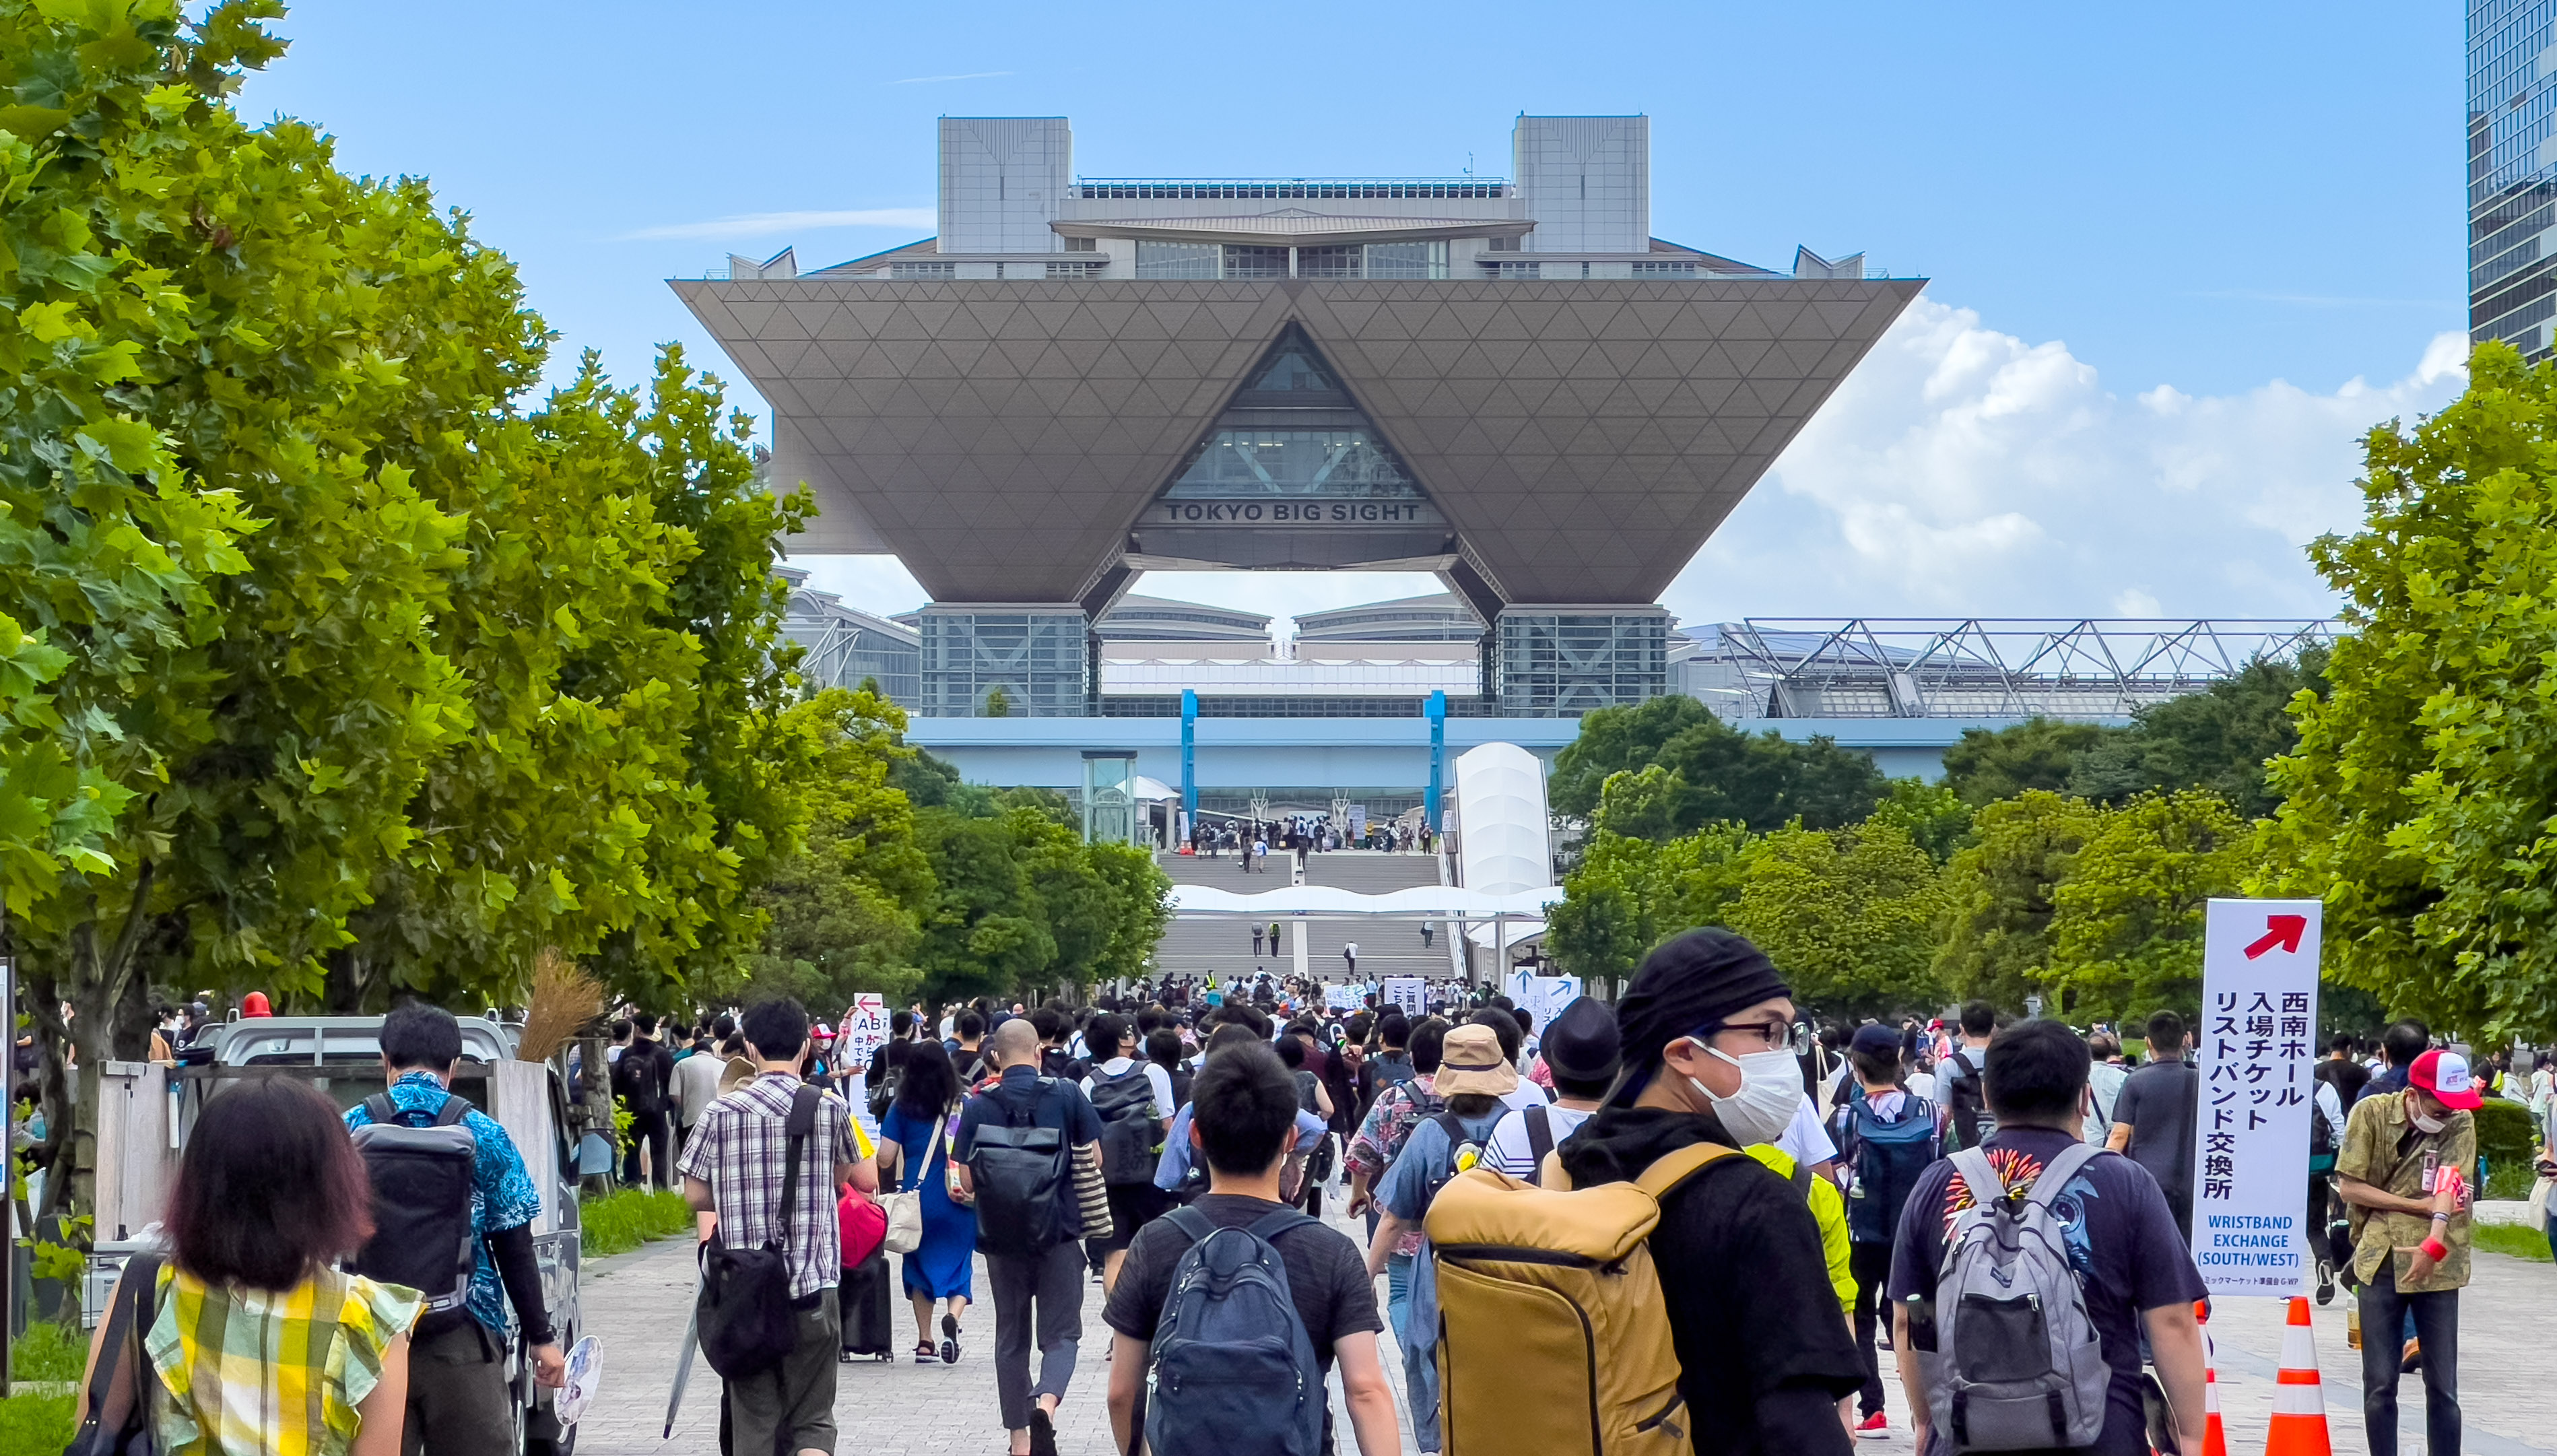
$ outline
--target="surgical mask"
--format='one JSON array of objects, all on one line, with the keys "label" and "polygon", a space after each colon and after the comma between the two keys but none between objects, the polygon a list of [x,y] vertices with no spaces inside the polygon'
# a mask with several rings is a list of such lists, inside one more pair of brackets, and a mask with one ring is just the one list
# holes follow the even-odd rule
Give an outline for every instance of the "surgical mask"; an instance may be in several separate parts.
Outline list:
[{"label": "surgical mask", "polygon": [[2410,1122],[2420,1131],[2428,1135],[2440,1132],[2448,1125],[2446,1121],[2428,1116],[2410,1106],[2408,1111]]},{"label": "surgical mask", "polygon": [[1790,1127],[1804,1097],[1801,1067],[1793,1052],[1773,1049],[1734,1057],[1692,1036],[1688,1040],[1707,1054],[1739,1068],[1743,1084],[1728,1098],[1717,1096],[1697,1078],[1686,1079],[1713,1109],[1724,1125],[1742,1145],[1775,1142]]}]

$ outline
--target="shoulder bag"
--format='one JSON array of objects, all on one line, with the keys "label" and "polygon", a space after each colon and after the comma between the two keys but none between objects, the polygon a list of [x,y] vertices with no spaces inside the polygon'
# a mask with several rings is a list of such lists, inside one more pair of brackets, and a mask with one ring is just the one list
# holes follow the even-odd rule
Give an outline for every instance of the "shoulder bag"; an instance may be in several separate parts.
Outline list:
[{"label": "shoulder bag", "polygon": [[804,1148],[815,1128],[823,1092],[804,1083],[795,1093],[785,1125],[784,1172],[773,1236],[760,1248],[739,1249],[727,1245],[724,1221],[699,1251],[703,1274],[697,1300],[698,1337],[704,1358],[722,1378],[734,1381],[777,1368],[796,1346],[797,1331],[788,1260],[788,1243]]},{"label": "shoulder bag", "polygon": [[[914,1187],[879,1194],[876,1200],[886,1218],[886,1230],[882,1247],[892,1254],[909,1255],[919,1249],[923,1236],[922,1205],[924,1182],[931,1174],[934,1157],[947,1146],[947,1114],[935,1120],[935,1135],[914,1165]],[[905,1168],[901,1163],[899,1183],[905,1183]]]},{"label": "shoulder bag", "polygon": [[[156,1317],[156,1286],[162,1260],[159,1256],[141,1255],[128,1258],[119,1282],[106,1334],[87,1382],[86,1415],[65,1452],[65,1456],[155,1456],[158,1450],[149,1393],[157,1382],[144,1348],[147,1334]],[[129,1388],[133,1396],[122,1421],[115,1430],[104,1429],[101,1418],[112,1390],[120,1382]]]}]

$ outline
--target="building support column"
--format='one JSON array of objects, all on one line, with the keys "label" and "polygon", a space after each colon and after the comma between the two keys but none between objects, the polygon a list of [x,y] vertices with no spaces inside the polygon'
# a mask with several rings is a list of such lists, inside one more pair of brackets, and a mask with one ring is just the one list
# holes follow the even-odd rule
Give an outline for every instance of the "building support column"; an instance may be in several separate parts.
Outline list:
[{"label": "building support column", "polygon": [[1195,772],[1195,740],[1198,707],[1197,693],[1192,689],[1183,689],[1182,694],[1182,710],[1180,779],[1181,802],[1187,823],[1195,827],[1198,811],[1198,796]]},{"label": "building support column", "polygon": [[1441,816],[1441,800],[1445,769],[1445,729],[1446,698],[1443,691],[1432,691],[1424,702],[1424,715],[1428,721],[1430,740],[1427,778],[1424,801],[1424,826],[1433,839],[1444,831]]}]

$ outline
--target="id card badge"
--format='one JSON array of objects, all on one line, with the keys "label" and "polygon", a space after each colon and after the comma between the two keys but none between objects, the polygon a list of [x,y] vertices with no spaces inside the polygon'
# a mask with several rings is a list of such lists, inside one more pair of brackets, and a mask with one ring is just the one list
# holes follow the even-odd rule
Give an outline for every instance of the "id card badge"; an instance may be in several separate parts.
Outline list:
[{"label": "id card badge", "polygon": [[2435,1192],[2439,1166],[2439,1152],[2435,1149],[2426,1149],[2422,1163],[2419,1189],[2423,1195],[2430,1196]]}]

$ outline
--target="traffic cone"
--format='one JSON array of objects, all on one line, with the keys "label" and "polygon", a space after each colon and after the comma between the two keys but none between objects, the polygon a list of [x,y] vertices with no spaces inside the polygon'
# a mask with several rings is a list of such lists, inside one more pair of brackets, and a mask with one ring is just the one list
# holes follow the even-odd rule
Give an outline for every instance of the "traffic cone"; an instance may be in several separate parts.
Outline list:
[{"label": "traffic cone", "polygon": [[2291,1299],[2268,1435],[2267,1456],[2332,1456],[2331,1436],[2323,1407],[2322,1385],[2307,1298],[2295,1295]]},{"label": "traffic cone", "polygon": [[2202,1324],[2206,1350],[2206,1388],[2205,1396],[2206,1432],[2203,1456],[2229,1456],[2216,1384],[2216,1350],[2208,1332],[2209,1306],[2207,1301],[2196,1301],[2197,1320]]}]

